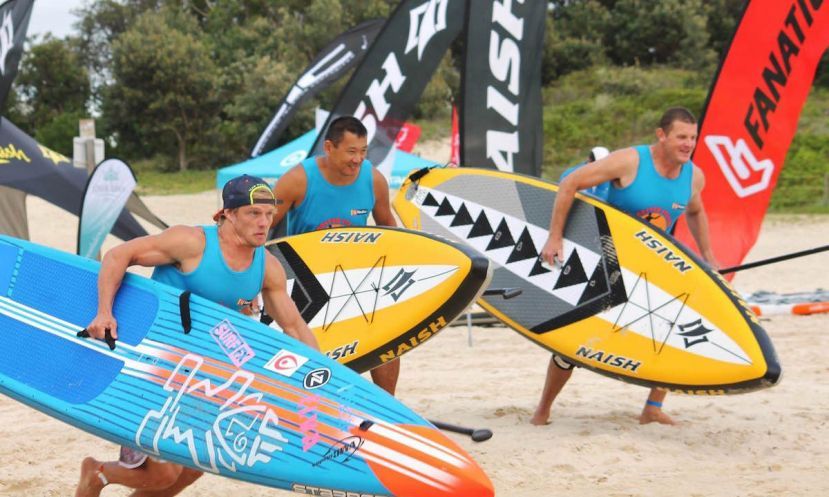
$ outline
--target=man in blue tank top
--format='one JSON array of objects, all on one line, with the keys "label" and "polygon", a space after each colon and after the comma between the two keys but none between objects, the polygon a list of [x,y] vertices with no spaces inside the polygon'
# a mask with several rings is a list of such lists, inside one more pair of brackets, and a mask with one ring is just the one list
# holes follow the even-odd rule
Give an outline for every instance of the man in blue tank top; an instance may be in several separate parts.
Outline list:
[{"label": "man in blue tank top", "polygon": [[[252,303],[260,292],[280,327],[289,335],[317,349],[319,345],[287,292],[285,271],[275,257],[263,248],[275,211],[275,201],[270,187],[260,178],[244,175],[228,181],[223,190],[223,208],[214,215],[215,226],[174,226],[157,235],[133,239],[110,250],[103,259],[98,279],[98,312],[86,329],[95,339],[104,339],[107,330],[116,340],[118,327],[112,311],[113,301],[128,267],[134,265],[154,267],[153,279],[175,286],[249,315]],[[83,462],[76,497],[97,497],[106,484],[115,483],[137,489],[132,496],[173,496],[195,481],[203,473],[179,465],[158,460],[123,446],[120,460],[103,463],[89,456]]]},{"label": "man in blue tank top", "polygon": [[[333,120],[329,126],[325,136],[323,155],[308,158],[284,174],[278,181],[274,189],[278,210],[274,218],[274,227],[285,219],[287,223],[286,234],[293,235],[321,229],[346,226],[366,226],[370,212],[376,225],[393,227],[397,224],[390,207],[388,183],[384,177],[366,158],[367,148],[367,130],[359,120],[350,116],[342,116]],[[370,371],[374,383],[393,395],[399,375],[400,364],[398,358]]]},{"label": "man in blue tank top", "polygon": [[[552,213],[549,237],[541,253],[541,258],[548,264],[563,264],[563,234],[566,221],[576,192],[608,182],[607,202],[666,231],[671,230],[679,216],[685,214],[689,228],[699,247],[703,258],[713,266],[717,265],[710,245],[708,223],[700,194],[705,182],[703,172],[690,161],[697,139],[697,122],[692,113],[685,108],[671,108],[663,114],[656,132],[657,142],[651,145],[642,145],[615,151],[605,158],[586,165],[574,171],[560,183]],[[536,425],[547,424],[553,402],[572,374],[573,364],[554,354],[549,363],[545,383],[540,401],[530,422]],[[656,422],[664,424],[675,424],[674,420],[662,411],[662,404],[667,393],[664,389],[653,388],[639,418],[641,424]]]}]

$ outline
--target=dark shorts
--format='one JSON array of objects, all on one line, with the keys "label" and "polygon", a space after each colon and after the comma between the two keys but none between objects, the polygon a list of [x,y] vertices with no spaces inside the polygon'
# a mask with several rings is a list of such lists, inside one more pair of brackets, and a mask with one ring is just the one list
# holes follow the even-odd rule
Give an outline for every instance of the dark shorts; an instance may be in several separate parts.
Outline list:
[{"label": "dark shorts", "polygon": [[552,356],[552,360],[555,365],[560,369],[567,371],[573,369],[575,365],[562,357],[554,353]]}]

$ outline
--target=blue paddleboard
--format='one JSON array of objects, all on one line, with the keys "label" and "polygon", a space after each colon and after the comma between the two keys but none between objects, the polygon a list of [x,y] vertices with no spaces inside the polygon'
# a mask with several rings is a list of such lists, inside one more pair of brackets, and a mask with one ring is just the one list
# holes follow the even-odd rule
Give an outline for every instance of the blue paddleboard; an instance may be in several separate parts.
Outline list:
[{"label": "blue paddleboard", "polygon": [[420,416],[354,372],[310,348],[251,319],[194,295],[187,298],[180,290],[128,273],[114,302],[119,337],[113,350],[106,343],[77,335],[96,315],[98,262],[0,234],[0,391],[38,410],[98,436],[186,466],[250,482],[315,495],[442,497],[452,495],[491,497],[494,493],[490,481],[469,455]]}]

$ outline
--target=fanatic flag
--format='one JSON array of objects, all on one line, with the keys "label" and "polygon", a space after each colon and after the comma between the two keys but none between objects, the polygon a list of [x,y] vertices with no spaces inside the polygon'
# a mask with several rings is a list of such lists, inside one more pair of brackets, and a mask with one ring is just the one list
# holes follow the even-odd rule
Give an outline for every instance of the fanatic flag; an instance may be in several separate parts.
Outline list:
[{"label": "fanatic flag", "polygon": [[[817,67],[829,44],[829,2],[813,0],[750,0],[747,5],[714,81],[701,121],[699,137],[693,160],[705,173],[706,185],[702,195],[709,220],[712,246],[719,263],[725,267],[739,265],[755,243],[774,188],[796,130],[801,111],[811,88]],[[677,237],[689,246],[696,247],[682,217],[677,229]]]}]

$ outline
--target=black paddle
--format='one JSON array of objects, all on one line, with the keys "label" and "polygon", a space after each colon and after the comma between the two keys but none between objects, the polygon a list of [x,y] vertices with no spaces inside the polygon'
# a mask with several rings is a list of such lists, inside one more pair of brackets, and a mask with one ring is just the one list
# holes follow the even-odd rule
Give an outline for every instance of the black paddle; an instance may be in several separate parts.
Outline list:
[{"label": "black paddle", "polygon": [[770,258],[757,261],[719,270],[720,274],[726,274],[752,268],[763,266],[778,262],[813,254],[829,250],[829,245],[825,245],[823,246]]},{"label": "black paddle", "polygon": [[474,429],[450,424],[434,420],[429,420],[433,425],[442,430],[470,436],[473,441],[478,442],[482,442],[488,440],[493,436],[493,432],[488,429]]}]

